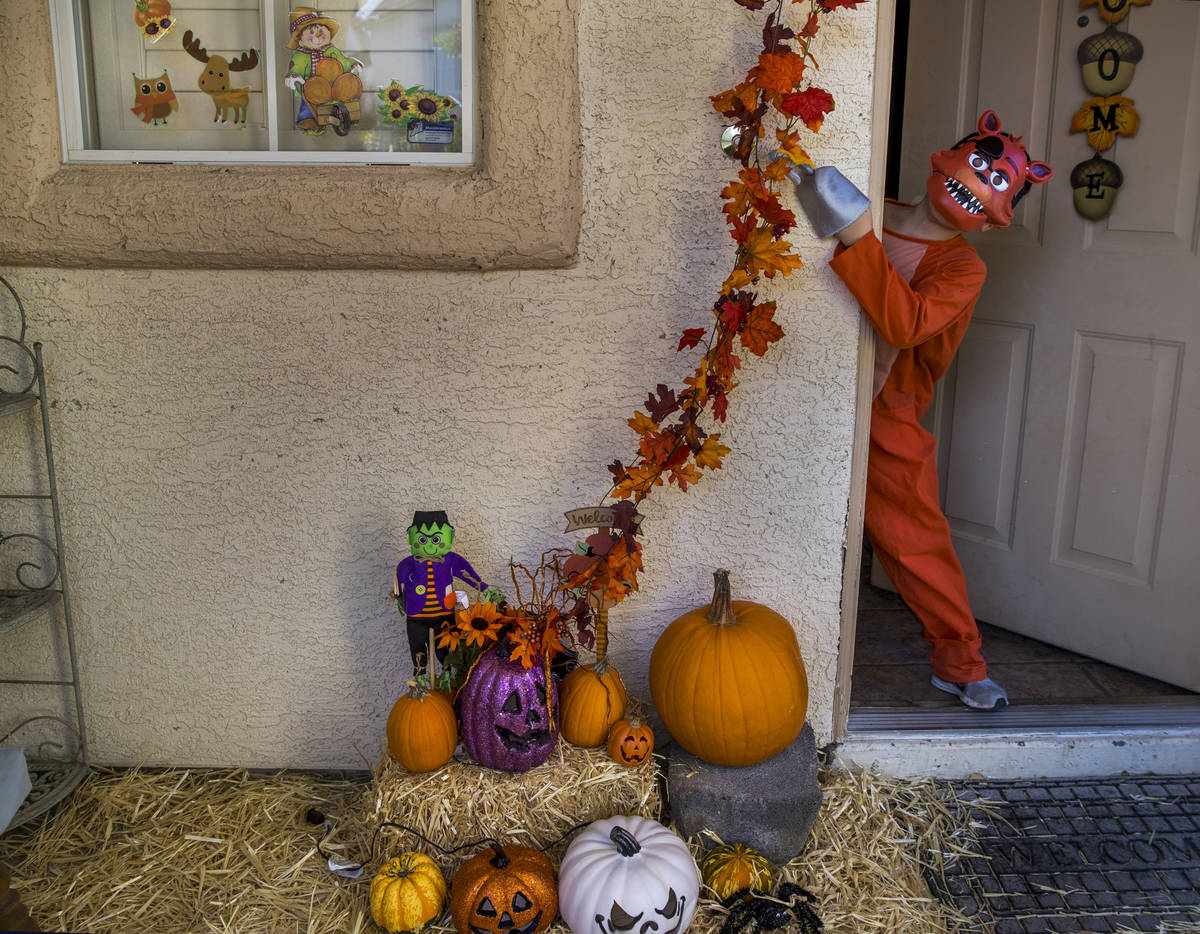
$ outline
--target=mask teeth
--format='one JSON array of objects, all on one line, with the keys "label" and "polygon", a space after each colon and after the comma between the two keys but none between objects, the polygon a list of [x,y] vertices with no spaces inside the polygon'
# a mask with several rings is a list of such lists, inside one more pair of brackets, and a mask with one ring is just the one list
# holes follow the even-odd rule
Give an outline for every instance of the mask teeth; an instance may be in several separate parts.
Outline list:
[{"label": "mask teeth", "polygon": [[945,188],[959,205],[973,214],[977,214],[983,212],[983,204],[974,197],[966,186],[952,178],[946,178]]}]

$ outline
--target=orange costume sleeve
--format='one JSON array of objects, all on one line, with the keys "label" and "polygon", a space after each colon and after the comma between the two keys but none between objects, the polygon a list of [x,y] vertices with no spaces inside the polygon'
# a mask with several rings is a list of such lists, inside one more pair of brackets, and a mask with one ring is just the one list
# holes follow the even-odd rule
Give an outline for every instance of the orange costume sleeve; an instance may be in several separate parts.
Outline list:
[{"label": "orange costume sleeve", "polygon": [[967,598],[966,586],[939,500],[934,437],[918,423],[933,398],[934,384],[945,374],[965,333],[986,274],[983,262],[962,236],[946,241],[915,240],[884,232],[897,261],[893,263],[884,245],[872,232],[847,249],[839,247],[831,263],[895,358],[873,403],[864,526],[876,556],[905,601],[922,622],[925,640],[930,644],[934,675],[956,683],[987,678],[978,629]]}]

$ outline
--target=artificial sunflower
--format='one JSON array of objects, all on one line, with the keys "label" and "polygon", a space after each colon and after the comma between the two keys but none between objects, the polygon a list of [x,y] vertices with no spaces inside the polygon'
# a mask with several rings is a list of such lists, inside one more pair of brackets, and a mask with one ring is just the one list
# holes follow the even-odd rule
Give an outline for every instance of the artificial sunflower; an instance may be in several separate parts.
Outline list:
[{"label": "artificial sunflower", "polygon": [[482,647],[498,641],[501,629],[505,621],[501,614],[494,604],[487,602],[473,604],[466,609],[457,611],[456,616],[457,629],[466,646],[477,646]]}]

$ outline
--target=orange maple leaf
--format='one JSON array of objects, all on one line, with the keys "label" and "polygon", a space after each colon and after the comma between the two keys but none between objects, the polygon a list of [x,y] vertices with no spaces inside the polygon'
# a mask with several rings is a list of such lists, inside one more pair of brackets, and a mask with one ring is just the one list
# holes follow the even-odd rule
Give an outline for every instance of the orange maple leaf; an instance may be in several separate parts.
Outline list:
[{"label": "orange maple leaf", "polygon": [[637,496],[644,497],[653,486],[662,485],[661,472],[655,466],[634,466],[629,468],[625,476],[616,486],[613,493],[614,498],[621,499]]},{"label": "orange maple leaf", "polygon": [[626,421],[629,427],[639,434],[643,434],[658,430],[658,423],[652,420],[640,411],[635,411],[634,417]]},{"label": "orange maple leaf", "polygon": [[785,336],[783,330],[773,317],[777,303],[770,301],[753,306],[739,334],[742,345],[751,352],[760,356],[764,355],[769,345]]},{"label": "orange maple leaf", "polygon": [[723,114],[734,109],[735,102],[740,102],[746,110],[753,111],[757,105],[757,90],[748,83],[742,82],[734,88],[710,97],[715,110]]},{"label": "orange maple leaf", "polygon": [[722,466],[721,459],[730,452],[731,448],[719,443],[720,434],[713,434],[706,438],[700,450],[696,453],[695,458],[697,465],[710,469],[718,469]]},{"label": "orange maple leaf", "polygon": [[799,257],[791,252],[792,245],[789,241],[775,240],[770,227],[763,227],[748,239],[743,248],[746,267],[749,272],[762,274],[771,280],[778,272],[786,276],[803,265]]},{"label": "orange maple leaf", "polygon": [[733,270],[722,286],[720,291],[722,295],[727,295],[734,291],[751,284],[755,281],[755,277],[751,276],[746,269],[739,267]]},{"label": "orange maple leaf", "polygon": [[813,161],[803,148],[799,146],[799,134],[795,131],[788,132],[782,129],[776,131],[777,138],[780,144],[777,151],[788,158],[785,160],[780,160],[789,172],[791,167],[787,164],[787,159],[796,165],[816,166]]},{"label": "orange maple leaf", "polygon": [[758,87],[775,98],[792,91],[800,84],[806,65],[804,57],[789,49],[781,49],[776,51],[760,53],[759,64],[750,70],[747,77]]},{"label": "orange maple leaf", "polygon": [[697,482],[702,478],[702,474],[692,463],[688,462],[672,469],[670,477],[670,482],[675,483],[679,486],[681,491],[686,491],[689,484],[693,484]]}]

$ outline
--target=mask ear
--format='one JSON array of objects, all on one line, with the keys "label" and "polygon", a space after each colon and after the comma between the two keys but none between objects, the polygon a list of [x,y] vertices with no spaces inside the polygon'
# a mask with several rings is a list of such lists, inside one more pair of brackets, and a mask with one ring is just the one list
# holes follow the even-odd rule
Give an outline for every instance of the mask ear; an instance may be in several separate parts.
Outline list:
[{"label": "mask ear", "polygon": [[985,135],[989,135],[1001,132],[1001,123],[997,114],[993,110],[989,110],[980,116],[977,126],[978,134]]},{"label": "mask ear", "polygon": [[1028,165],[1026,171],[1026,177],[1031,183],[1038,184],[1048,181],[1054,174],[1051,166],[1043,162],[1031,161]]}]

